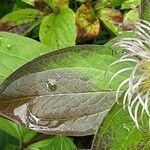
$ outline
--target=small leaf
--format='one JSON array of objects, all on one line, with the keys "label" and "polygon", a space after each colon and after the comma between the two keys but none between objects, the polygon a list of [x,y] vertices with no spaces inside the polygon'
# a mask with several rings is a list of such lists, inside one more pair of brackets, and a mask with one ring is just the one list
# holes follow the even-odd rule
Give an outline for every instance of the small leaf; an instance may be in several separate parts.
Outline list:
[{"label": "small leaf", "polygon": [[130,30],[134,30],[135,26],[135,24],[138,20],[139,18],[139,14],[137,10],[135,9],[133,10],[131,10],[124,15],[123,25],[121,26],[123,26],[123,30],[126,31]]},{"label": "small leaf", "polygon": [[44,5],[44,0],[20,0],[30,5],[35,6],[35,4],[39,3],[43,3]]},{"label": "small leaf", "polygon": [[34,149],[38,150],[36,149],[45,150],[51,148],[53,150],[77,150],[76,146],[74,144],[71,139],[68,138],[60,135],[61,136],[56,136],[56,137],[41,141],[37,143],[33,144],[26,148],[28,149],[25,150],[36,150]]},{"label": "small leaf", "polygon": [[32,139],[36,134],[37,133],[33,131],[22,127],[22,126],[7,120],[2,118],[0,118],[0,129],[1,129],[6,132],[10,134],[12,136],[19,140],[20,144],[23,143],[25,143]]},{"label": "small leaf", "polygon": [[106,0],[109,1],[109,5],[112,6],[117,6],[121,5],[124,1],[127,1],[125,0]]},{"label": "small leaf", "polygon": [[76,35],[75,17],[74,12],[70,9],[66,7],[61,7],[59,13],[51,13],[49,16],[45,17],[43,21],[42,22],[39,33],[41,42],[47,45],[52,49],[54,50],[58,49],[75,45]]},{"label": "small leaf", "polygon": [[127,0],[97,0],[95,7],[98,11],[99,9],[108,7],[117,6],[121,5],[122,3],[126,1]]},{"label": "small leaf", "polygon": [[121,12],[117,10],[110,8],[106,8],[99,10],[97,15],[99,15],[97,16],[101,19],[108,29],[112,31],[113,33],[118,34],[121,30],[120,24],[124,23],[123,22],[123,16]]},{"label": "small leaf", "polygon": [[5,31],[14,33],[18,34],[25,35],[28,33],[36,26],[40,23],[44,16],[44,14],[40,11],[33,9],[20,9],[22,10],[18,10],[6,15],[6,16],[3,17],[0,21],[0,31]]},{"label": "small leaf", "polygon": [[66,6],[70,5],[69,4],[69,0],[45,0],[45,1],[54,11],[58,11],[61,7]]},{"label": "small leaf", "polygon": [[137,7],[141,6],[140,5],[141,0],[126,0],[126,2],[125,0],[123,4],[122,2],[121,9],[132,9],[130,8],[135,9]]},{"label": "small leaf", "polygon": [[27,62],[39,56],[48,52],[53,51],[49,47],[31,39],[17,35],[11,33],[1,32],[0,33],[0,72],[0,83],[6,79],[10,74],[23,65]]},{"label": "small leaf", "polygon": [[34,4],[35,0],[20,0],[26,3],[34,6]]},{"label": "small leaf", "polygon": [[100,26],[99,19],[95,17],[94,11],[90,4],[82,4],[78,9],[76,13],[76,17],[77,33],[77,39],[78,43],[82,43],[83,41],[87,41],[93,39],[99,34]]},{"label": "small leaf", "polygon": [[138,130],[135,125],[133,121],[130,118],[129,114],[124,110],[123,109],[121,105],[115,104],[111,110],[108,114],[104,119],[102,123],[99,127],[98,131],[96,135],[93,143],[92,150],[107,149],[116,150],[120,150],[139,149],[146,150],[150,149],[150,144],[149,146],[150,139],[149,141],[150,137],[149,133],[143,132]]}]

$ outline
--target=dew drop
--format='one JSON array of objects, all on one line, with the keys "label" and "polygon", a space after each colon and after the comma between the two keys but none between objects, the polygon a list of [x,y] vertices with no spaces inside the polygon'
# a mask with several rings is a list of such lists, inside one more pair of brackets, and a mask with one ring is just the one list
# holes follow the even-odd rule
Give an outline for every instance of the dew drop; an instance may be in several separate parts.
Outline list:
[{"label": "dew drop", "polygon": [[47,83],[46,81],[46,86],[48,89],[48,90],[52,91],[56,91],[57,89],[56,80],[54,79],[48,79]]}]

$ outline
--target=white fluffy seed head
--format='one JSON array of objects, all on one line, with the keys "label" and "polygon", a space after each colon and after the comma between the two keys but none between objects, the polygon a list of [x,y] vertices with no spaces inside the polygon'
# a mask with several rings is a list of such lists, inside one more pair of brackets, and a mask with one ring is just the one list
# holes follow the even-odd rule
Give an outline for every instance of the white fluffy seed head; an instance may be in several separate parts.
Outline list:
[{"label": "white fluffy seed head", "polygon": [[130,75],[129,78],[125,79],[119,86],[116,93],[116,100],[118,101],[119,93],[122,87],[122,86],[127,85],[127,89],[124,96],[123,100],[123,104],[124,108],[128,110],[130,116],[139,130],[145,128],[149,130],[150,128],[150,23],[146,21],[142,20],[136,24],[136,31],[137,37],[135,38],[124,38],[117,43],[113,44],[116,46],[119,46],[127,52],[127,54],[117,61],[111,64],[110,66],[115,65],[122,62],[131,61],[135,63],[135,66],[132,68],[130,67],[122,69],[115,73],[110,81],[111,81],[115,78],[121,73],[125,71],[130,71]]}]

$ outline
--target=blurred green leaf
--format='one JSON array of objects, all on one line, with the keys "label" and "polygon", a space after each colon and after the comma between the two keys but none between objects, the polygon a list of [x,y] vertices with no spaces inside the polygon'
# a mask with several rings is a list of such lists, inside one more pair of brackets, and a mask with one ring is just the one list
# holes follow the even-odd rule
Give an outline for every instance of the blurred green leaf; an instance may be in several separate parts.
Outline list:
[{"label": "blurred green leaf", "polygon": [[77,0],[75,1],[83,3],[88,2],[88,0]]},{"label": "blurred green leaf", "polygon": [[4,150],[19,150],[19,146],[13,145],[11,144],[7,144]]},{"label": "blurred green leaf", "polygon": [[0,18],[7,14],[7,13],[11,12],[15,3],[15,0],[10,0],[8,1],[4,0],[0,0]]},{"label": "blurred green leaf", "polygon": [[68,6],[69,4],[69,0],[43,0],[54,10],[52,11],[56,11],[57,12],[60,8],[64,6]]},{"label": "blurred green leaf", "polygon": [[[118,42],[123,38],[127,38],[131,37],[129,38],[136,37],[137,36],[135,32],[134,31],[130,32],[131,31],[127,32],[123,32],[116,37],[108,41],[105,45],[110,48],[115,50],[116,48],[114,45],[114,44]],[[120,51],[122,51],[121,48],[117,48],[120,49]]]},{"label": "blurred green leaf", "polygon": [[44,4],[45,3],[44,0],[21,0],[21,1],[33,6],[35,6],[36,3],[43,3]]},{"label": "blurred green leaf", "polygon": [[141,0],[141,18],[150,22],[150,0]]},{"label": "blurred green leaf", "polygon": [[[0,150],[11,150],[9,149],[7,148],[9,147],[10,148],[10,144],[11,146],[17,148],[15,147],[19,147],[20,143],[20,141],[18,139],[11,135],[7,132],[4,131],[0,129]],[[2,122],[0,122],[0,123],[4,123]],[[11,149],[12,150],[13,150],[13,148]]]},{"label": "blurred green leaf", "polygon": [[39,33],[41,42],[47,45],[52,49],[54,50],[58,49],[75,45],[76,37],[76,31],[75,20],[75,16],[74,12],[70,9],[64,6],[63,8],[62,6],[59,12],[60,13],[53,13],[46,17],[44,19],[42,22]]},{"label": "blurred green leaf", "polygon": [[136,10],[131,10],[125,14],[124,19],[125,22],[136,23],[138,20],[138,11]]},{"label": "blurred green leaf", "polygon": [[32,139],[36,134],[36,132],[25,128],[20,125],[17,124],[12,122],[13,121],[10,121],[6,119],[0,118],[0,129],[8,133],[12,136],[19,140],[20,143],[25,143]]},{"label": "blurred green leaf", "polygon": [[122,24],[123,20],[123,14],[118,10],[111,8],[102,8],[104,9],[100,9],[97,14],[97,15],[109,30],[113,32],[114,34],[118,35],[119,32],[122,31],[122,27],[121,29],[120,24]]},{"label": "blurred green leaf", "polygon": [[8,14],[1,19],[0,22],[0,31],[4,31],[11,32],[18,34],[25,35],[29,32],[36,26],[40,23],[43,18],[44,14],[40,11],[33,9],[29,9],[29,8],[27,9],[23,9],[12,12],[13,13]]},{"label": "blurred green leaf", "polygon": [[135,8],[139,6],[140,6],[140,4],[141,0],[126,0],[126,2],[125,0],[123,4],[122,2],[121,9],[128,9]]},{"label": "blurred green leaf", "polygon": [[61,136],[56,136],[56,137],[41,141],[33,144],[27,147],[26,150],[49,150],[47,149],[54,150],[77,150],[76,146],[75,145],[71,139],[60,135]]},{"label": "blurred green leaf", "polygon": [[99,127],[99,128],[94,140],[92,150],[108,149],[115,150],[129,150],[133,149],[148,150],[150,149],[150,134],[145,132],[139,131],[136,127],[134,123],[130,118],[129,114],[122,108],[124,106],[116,104],[114,106],[108,114],[104,119],[102,123]]},{"label": "blurred green leaf", "polygon": [[97,0],[96,3],[95,8],[98,9],[109,7],[119,6],[120,5],[127,0]]},{"label": "blurred green leaf", "polygon": [[36,0],[21,0],[24,2],[31,5],[34,5],[34,1]]}]

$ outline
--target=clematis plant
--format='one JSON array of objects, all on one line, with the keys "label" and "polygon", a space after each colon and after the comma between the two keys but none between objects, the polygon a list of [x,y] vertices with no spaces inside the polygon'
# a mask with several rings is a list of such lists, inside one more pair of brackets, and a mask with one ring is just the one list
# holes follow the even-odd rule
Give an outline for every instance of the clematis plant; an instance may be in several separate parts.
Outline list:
[{"label": "clematis plant", "polygon": [[128,67],[121,70],[115,73],[111,79],[111,81],[120,74],[127,71],[131,71],[129,77],[122,82],[119,86],[116,93],[116,98],[118,102],[118,100],[120,91],[123,86],[127,85],[127,89],[124,95],[124,97],[122,101],[123,105],[124,108],[128,110],[130,116],[135,123],[138,129],[149,129],[150,131],[150,23],[146,21],[143,20],[135,24],[136,32],[137,36],[134,38],[124,38],[117,43],[115,43],[115,46],[119,46],[125,50],[125,54],[120,59],[116,61],[112,64],[110,65],[114,65],[118,63],[126,62],[128,61],[133,62],[136,64],[132,67]]}]

